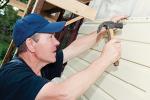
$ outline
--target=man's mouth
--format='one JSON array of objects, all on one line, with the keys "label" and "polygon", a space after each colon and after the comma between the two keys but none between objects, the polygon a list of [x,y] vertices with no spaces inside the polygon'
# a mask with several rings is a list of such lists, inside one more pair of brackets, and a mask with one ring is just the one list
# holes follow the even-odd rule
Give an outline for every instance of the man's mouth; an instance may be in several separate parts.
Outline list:
[{"label": "man's mouth", "polygon": [[55,54],[56,56],[56,50],[52,52]]}]

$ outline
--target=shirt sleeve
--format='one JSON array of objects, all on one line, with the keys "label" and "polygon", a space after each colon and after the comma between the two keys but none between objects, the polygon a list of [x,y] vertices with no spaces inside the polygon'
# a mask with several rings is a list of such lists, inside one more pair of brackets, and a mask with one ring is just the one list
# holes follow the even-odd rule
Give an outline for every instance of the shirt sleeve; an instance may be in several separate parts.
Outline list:
[{"label": "shirt sleeve", "polygon": [[61,50],[57,52],[56,55],[56,62],[54,63],[49,64],[42,68],[41,73],[42,73],[42,77],[47,78],[45,79],[51,80],[56,77],[60,77],[62,72],[64,68],[63,63],[63,51]]}]

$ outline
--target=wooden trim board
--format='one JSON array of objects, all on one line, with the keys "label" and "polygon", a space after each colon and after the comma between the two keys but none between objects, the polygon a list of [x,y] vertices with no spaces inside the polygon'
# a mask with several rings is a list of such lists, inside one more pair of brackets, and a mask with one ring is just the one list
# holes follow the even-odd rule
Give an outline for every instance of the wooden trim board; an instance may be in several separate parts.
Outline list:
[{"label": "wooden trim board", "polygon": [[56,6],[64,9],[69,11],[73,13],[84,17],[89,19],[94,20],[96,16],[96,10],[92,8],[91,8],[88,6],[84,4],[79,2],[80,1],[72,0],[46,0],[47,2]]},{"label": "wooden trim board", "polygon": [[10,0],[10,2],[8,4],[18,8],[18,9],[25,10],[27,8],[27,4],[21,2],[16,0]]}]

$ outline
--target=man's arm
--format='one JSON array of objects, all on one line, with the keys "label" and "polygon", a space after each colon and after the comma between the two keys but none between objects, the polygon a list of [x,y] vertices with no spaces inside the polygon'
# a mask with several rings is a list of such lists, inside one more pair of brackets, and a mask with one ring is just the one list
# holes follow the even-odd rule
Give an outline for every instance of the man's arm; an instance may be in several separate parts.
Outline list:
[{"label": "man's arm", "polygon": [[73,42],[67,47],[63,50],[64,58],[63,63],[67,62],[68,60],[76,56],[77,56],[85,51],[89,49],[93,46],[99,41],[102,36],[102,33],[103,35],[105,31],[104,30],[99,33],[95,32],[97,31],[91,33],[88,35],[77,39]]},{"label": "man's arm", "polygon": [[[105,33],[105,31],[106,31],[103,27],[99,33],[95,32],[97,31],[91,33],[91,34],[88,35],[83,37],[76,40],[72,43],[66,48],[63,50],[64,55],[64,59],[63,63],[67,62],[68,60],[76,56],[77,56],[87,50],[93,46],[102,38]],[[116,22],[121,21],[119,20],[127,19],[128,16],[115,16],[113,17],[109,20]]]},{"label": "man's arm", "polygon": [[43,87],[40,91],[36,97],[37,100],[58,100],[74,100],[85,92],[98,78],[104,71],[108,66],[116,61],[120,58],[121,45],[119,40],[115,39],[113,39],[106,44],[100,57],[96,60],[86,69],[72,76],[64,81],[60,83],[54,83],[50,82],[43,86]]}]

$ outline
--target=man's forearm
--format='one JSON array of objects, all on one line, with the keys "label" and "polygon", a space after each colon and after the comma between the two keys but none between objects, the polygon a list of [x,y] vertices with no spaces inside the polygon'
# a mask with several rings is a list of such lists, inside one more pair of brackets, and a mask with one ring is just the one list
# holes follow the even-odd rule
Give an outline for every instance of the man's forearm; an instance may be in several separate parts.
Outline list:
[{"label": "man's forearm", "polygon": [[63,50],[64,56],[64,62],[65,62],[70,59],[76,56],[77,56],[90,48],[96,44],[97,40],[97,33],[96,32],[92,32],[92,33],[86,36],[80,38],[76,40],[72,43],[66,48]]},{"label": "man's forearm", "polygon": [[63,86],[61,87],[64,87],[64,91],[68,91],[66,92],[71,93],[72,96],[73,94],[73,98],[79,97],[82,94],[93,84],[104,71],[108,66],[109,66],[110,62],[106,62],[108,61],[102,58],[101,58],[97,60],[88,67],[87,69],[80,72],[72,76],[68,79],[63,82],[62,84]]}]

